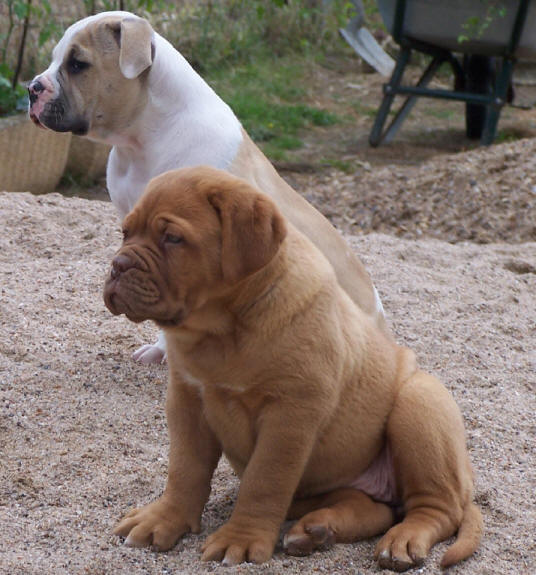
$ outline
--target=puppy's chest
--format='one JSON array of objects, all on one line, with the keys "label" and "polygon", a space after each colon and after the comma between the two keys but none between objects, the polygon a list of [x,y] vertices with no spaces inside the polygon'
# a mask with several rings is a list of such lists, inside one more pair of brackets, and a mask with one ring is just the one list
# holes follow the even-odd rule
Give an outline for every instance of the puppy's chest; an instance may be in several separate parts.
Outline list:
[{"label": "puppy's chest", "polygon": [[203,380],[186,370],[182,372],[182,378],[185,383],[196,388],[199,392],[202,399],[204,415],[209,425],[218,438],[228,459],[239,475],[253,452],[257,430],[257,423],[266,399],[262,386],[254,385],[255,378],[247,368],[243,371],[250,373],[250,379],[243,373],[238,376],[232,377],[232,372],[224,369],[218,374]]},{"label": "puppy's chest", "polygon": [[[253,450],[257,421],[272,385],[270,378],[271,369],[263,358],[239,338],[215,338],[209,337],[202,340],[187,350],[183,348],[176,364],[179,369],[182,381],[198,390],[202,400],[204,414],[210,426],[218,438],[231,462],[246,462]],[[232,463],[236,470],[240,466],[240,463]]]},{"label": "puppy's chest", "polygon": [[259,381],[262,377],[263,370],[257,365],[248,361],[237,361],[231,353],[227,354],[224,349],[213,349],[211,353],[204,353],[200,359],[189,355],[183,356],[180,368],[180,373],[184,382],[198,389],[205,403],[212,401],[224,404],[237,400],[254,409],[256,402],[254,398],[258,396]]},{"label": "puppy's chest", "polygon": [[231,395],[242,394],[252,387],[263,371],[262,360],[254,357],[242,335],[235,336],[219,337],[214,335],[180,342],[177,347],[168,346],[169,353],[174,355],[173,364],[177,366],[185,382],[196,387],[203,392],[210,390],[218,390],[223,394],[227,393]]}]

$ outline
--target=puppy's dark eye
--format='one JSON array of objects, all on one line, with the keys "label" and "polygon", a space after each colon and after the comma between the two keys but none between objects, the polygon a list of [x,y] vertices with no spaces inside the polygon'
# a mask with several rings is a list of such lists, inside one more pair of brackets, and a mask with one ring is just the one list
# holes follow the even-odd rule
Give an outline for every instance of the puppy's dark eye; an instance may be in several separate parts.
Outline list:
[{"label": "puppy's dark eye", "polygon": [[182,243],[184,239],[180,236],[178,236],[173,234],[167,233],[164,236],[164,243],[168,244],[172,244],[176,245]]},{"label": "puppy's dark eye", "polygon": [[128,237],[128,231],[127,229],[123,229],[122,232],[123,237],[123,241],[125,241]]},{"label": "puppy's dark eye", "polygon": [[91,65],[87,62],[79,60],[73,57],[71,57],[68,62],[67,66],[69,73],[73,74],[77,74],[86,69]]}]

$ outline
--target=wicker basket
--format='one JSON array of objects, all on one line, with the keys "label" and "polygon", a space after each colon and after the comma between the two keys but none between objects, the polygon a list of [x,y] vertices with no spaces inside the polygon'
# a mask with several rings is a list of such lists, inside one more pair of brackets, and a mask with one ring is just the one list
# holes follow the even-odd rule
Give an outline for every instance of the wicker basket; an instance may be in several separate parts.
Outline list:
[{"label": "wicker basket", "polygon": [[73,136],[71,142],[66,170],[74,175],[86,178],[90,180],[95,180],[105,175],[107,161],[111,146],[95,142],[83,137],[77,136]]},{"label": "wicker basket", "polygon": [[29,119],[26,113],[0,119],[0,190],[7,191],[29,191],[35,193],[47,193],[52,191],[57,187],[66,165],[71,137],[71,133],[61,134],[48,130],[38,129]]}]

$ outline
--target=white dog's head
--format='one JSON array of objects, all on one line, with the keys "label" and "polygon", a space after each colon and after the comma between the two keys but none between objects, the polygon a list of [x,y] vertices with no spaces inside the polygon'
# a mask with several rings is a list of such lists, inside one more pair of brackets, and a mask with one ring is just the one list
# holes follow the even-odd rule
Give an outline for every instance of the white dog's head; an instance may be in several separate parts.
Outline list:
[{"label": "white dog's head", "polygon": [[145,107],[147,94],[146,85],[147,75],[154,57],[154,32],[147,21],[127,12],[106,12],[80,20],[69,27],[53,51],[53,59],[48,69],[34,78],[28,87],[30,100],[29,111],[30,118],[39,126],[62,132],[71,131],[76,134],[89,135],[93,133],[104,139],[108,133],[124,131],[135,114]]}]

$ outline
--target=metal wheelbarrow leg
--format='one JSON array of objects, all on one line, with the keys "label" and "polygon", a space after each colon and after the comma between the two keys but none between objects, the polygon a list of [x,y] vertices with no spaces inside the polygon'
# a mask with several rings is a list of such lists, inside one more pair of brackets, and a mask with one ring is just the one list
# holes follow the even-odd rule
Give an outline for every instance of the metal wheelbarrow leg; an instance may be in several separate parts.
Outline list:
[{"label": "metal wheelbarrow leg", "polygon": [[487,113],[483,131],[480,142],[483,145],[491,145],[495,137],[500,114],[503,107],[507,100],[509,88],[513,74],[514,62],[508,58],[504,58],[495,83],[494,98],[493,102],[487,106]]},{"label": "metal wheelbarrow leg", "polygon": [[402,48],[399,56],[396,62],[396,65],[389,82],[384,87],[384,96],[376,117],[369,139],[370,146],[377,147],[382,141],[382,130],[389,113],[393,101],[395,96],[396,90],[400,84],[406,67],[410,59],[411,51],[409,48]]},{"label": "metal wheelbarrow leg", "polygon": [[[387,129],[382,133],[383,128],[392,104],[393,100],[402,77],[393,80],[396,70],[392,79],[385,87],[385,95],[378,113],[372,130],[369,139],[370,146],[376,147],[383,142],[387,143],[390,142],[414,106],[417,102],[417,95],[410,95],[401,106]],[[424,89],[432,79],[439,68],[448,59],[444,56],[434,56],[432,60],[417,83],[415,87]],[[405,65],[407,65],[407,59]]]}]

